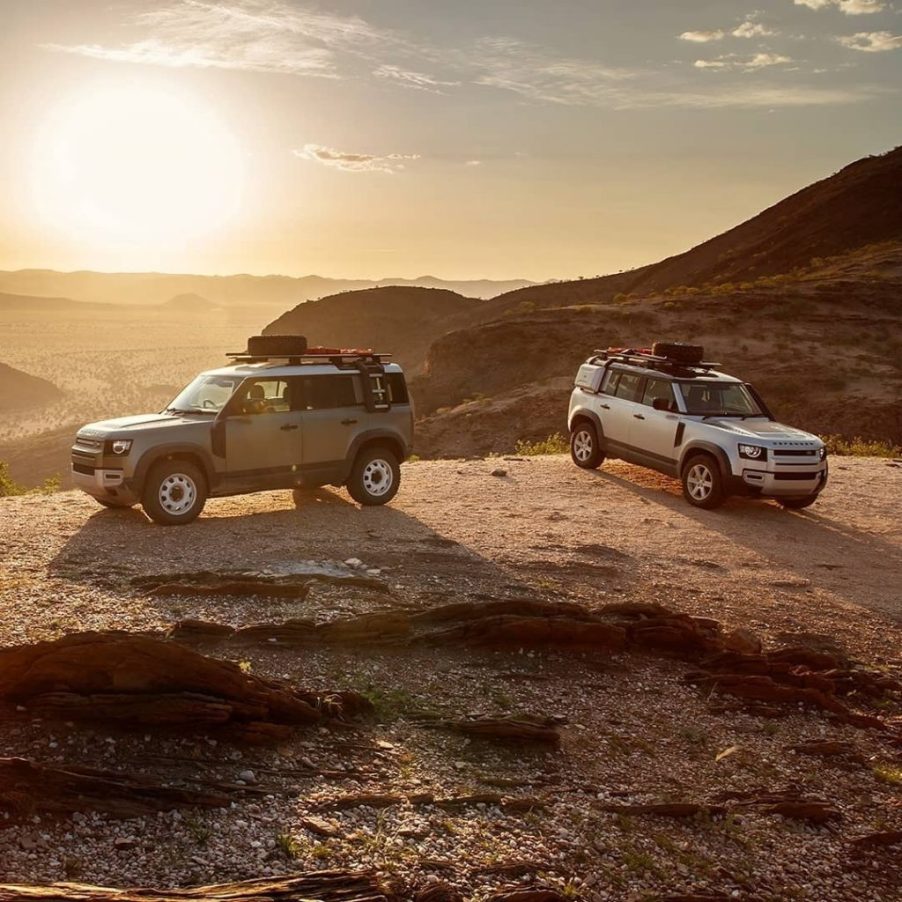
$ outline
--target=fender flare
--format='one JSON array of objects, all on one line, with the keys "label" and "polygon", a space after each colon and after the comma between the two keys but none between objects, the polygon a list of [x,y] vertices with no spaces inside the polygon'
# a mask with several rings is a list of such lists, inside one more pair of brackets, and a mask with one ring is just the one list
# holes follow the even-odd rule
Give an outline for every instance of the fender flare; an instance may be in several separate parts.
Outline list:
[{"label": "fender flare", "polygon": [[605,436],[603,426],[600,417],[595,412],[588,408],[577,408],[569,417],[568,427],[571,429],[573,424],[577,419],[581,418],[589,420],[595,428],[599,441],[603,441]]},{"label": "fender flare", "polygon": [[725,480],[730,479],[733,474],[729,459],[725,451],[719,446],[713,443],[700,440],[695,440],[688,443],[682,451],[679,461],[678,474],[682,475],[685,464],[691,455],[696,452],[706,452],[713,456],[718,463],[721,473]]},{"label": "fender flare", "polygon": [[346,481],[350,474],[358,453],[363,446],[375,441],[384,440],[390,447],[399,452],[399,463],[404,461],[410,456],[411,450],[410,446],[398,432],[386,429],[375,428],[367,430],[357,435],[352,442],[346,455],[342,475],[342,482]]},{"label": "fender flare", "polygon": [[198,459],[204,472],[209,489],[219,482],[211,453],[201,446],[193,443],[170,443],[154,446],[146,451],[139,459],[130,481],[137,493],[141,493],[148,472],[152,466],[158,462],[176,454],[182,455],[189,454]]}]

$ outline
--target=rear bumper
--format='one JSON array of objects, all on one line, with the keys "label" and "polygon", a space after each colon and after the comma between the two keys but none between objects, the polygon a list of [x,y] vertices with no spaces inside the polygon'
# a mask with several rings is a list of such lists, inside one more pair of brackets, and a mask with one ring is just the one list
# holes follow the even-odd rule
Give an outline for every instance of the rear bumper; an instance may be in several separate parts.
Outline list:
[{"label": "rear bumper", "polygon": [[74,485],[94,497],[124,502],[136,503],[138,499],[126,484],[124,471],[120,469],[92,469],[80,464],[72,466],[71,474]]}]

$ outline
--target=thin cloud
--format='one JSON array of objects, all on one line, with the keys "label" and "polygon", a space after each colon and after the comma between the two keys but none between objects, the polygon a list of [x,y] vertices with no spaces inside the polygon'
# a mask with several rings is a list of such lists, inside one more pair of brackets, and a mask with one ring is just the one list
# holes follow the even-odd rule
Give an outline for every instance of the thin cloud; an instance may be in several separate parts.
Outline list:
[{"label": "thin cloud", "polygon": [[406,161],[418,160],[421,156],[417,154],[404,154],[394,153],[382,156],[370,154],[345,152],[321,145],[309,143],[301,150],[295,150],[294,154],[301,158],[319,163],[325,166],[352,173],[375,172],[393,174],[404,169]]},{"label": "thin cloud", "polygon": [[759,37],[774,36],[776,32],[759,22],[754,21],[752,18],[748,18],[731,32],[732,36],[740,38],[749,39]]},{"label": "thin cloud", "polygon": [[836,8],[848,15],[860,15],[873,14],[883,11],[887,6],[885,0],[794,0],[795,5],[804,6],[813,10],[820,10],[828,8]]},{"label": "thin cloud", "polygon": [[482,161],[477,159],[476,159],[466,161],[464,165],[468,167],[478,167],[482,165]]},{"label": "thin cloud", "polygon": [[694,68],[724,71],[739,71],[750,72],[774,66],[785,65],[792,62],[791,58],[784,55],[768,52],[761,52],[748,57],[740,57],[733,54],[724,55],[711,60],[695,60]]},{"label": "thin cloud", "polygon": [[375,29],[361,18],[316,12],[275,0],[238,0],[222,4],[200,0],[181,0],[138,16],[134,24],[150,33],[145,39],[118,47],[89,44],[72,45],[44,44],[45,49],[76,54],[104,60],[176,67],[220,68],[305,75],[335,75],[335,55],[337,51],[364,53],[378,44],[391,45],[393,36]]},{"label": "thin cloud", "polygon": [[396,65],[388,64],[383,64],[372,72],[375,76],[405,87],[437,93],[445,93],[440,88],[459,86],[461,82],[441,80],[427,74],[402,68]]},{"label": "thin cloud", "polygon": [[679,38],[684,41],[696,43],[705,43],[718,41],[724,38],[725,34],[723,30],[718,29],[707,31],[687,31],[680,34]]},{"label": "thin cloud", "polygon": [[886,30],[877,32],[860,32],[853,35],[837,37],[837,41],[845,47],[859,51],[873,53],[902,49],[902,35],[894,35]]}]

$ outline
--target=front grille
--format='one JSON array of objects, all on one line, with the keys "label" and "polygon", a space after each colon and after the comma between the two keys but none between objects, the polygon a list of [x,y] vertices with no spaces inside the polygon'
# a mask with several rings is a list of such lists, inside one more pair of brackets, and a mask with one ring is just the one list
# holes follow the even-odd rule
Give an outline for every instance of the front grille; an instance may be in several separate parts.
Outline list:
[{"label": "front grille", "polygon": [[76,445],[85,450],[85,451],[96,452],[101,450],[103,446],[103,441],[76,436]]},{"label": "front grille", "polygon": [[818,478],[820,474],[819,472],[812,472],[804,471],[802,472],[782,472],[773,474],[773,478],[778,481],[791,481],[812,480]]},{"label": "front grille", "polygon": [[93,476],[94,474],[94,469],[93,467],[77,463],[73,463],[72,467],[74,472],[86,475]]},{"label": "front grille", "polygon": [[806,450],[787,449],[779,448],[775,450],[775,456],[802,456],[815,457],[817,453],[816,449]]}]

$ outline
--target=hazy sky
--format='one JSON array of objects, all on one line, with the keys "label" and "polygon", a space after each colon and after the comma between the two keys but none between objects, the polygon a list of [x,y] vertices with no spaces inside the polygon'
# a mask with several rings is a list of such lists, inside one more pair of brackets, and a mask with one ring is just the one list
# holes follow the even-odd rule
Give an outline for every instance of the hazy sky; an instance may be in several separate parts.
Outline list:
[{"label": "hazy sky", "polygon": [[137,0],[0,0],[0,267],[316,274],[350,277],[413,276],[562,278],[617,271],[674,254],[732,226],[791,192],[861,156],[902,144],[902,2],[886,0],[678,0],[252,0],[149,2]]}]

